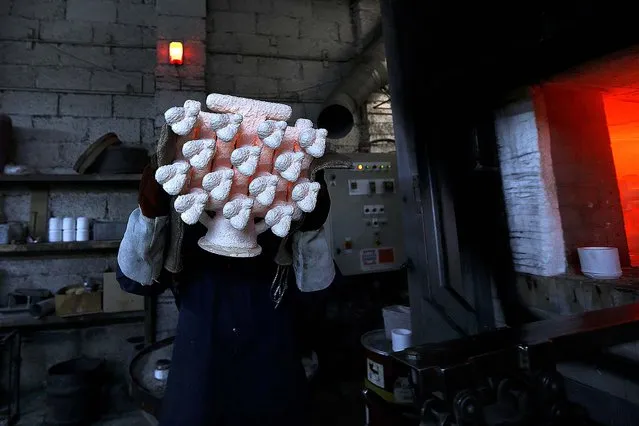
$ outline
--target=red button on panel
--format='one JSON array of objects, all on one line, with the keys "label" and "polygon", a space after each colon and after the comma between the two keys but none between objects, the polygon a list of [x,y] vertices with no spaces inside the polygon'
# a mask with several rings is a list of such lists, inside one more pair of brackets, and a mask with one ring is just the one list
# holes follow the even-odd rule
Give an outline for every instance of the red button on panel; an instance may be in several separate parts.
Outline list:
[{"label": "red button on panel", "polygon": [[378,249],[378,256],[379,262],[380,264],[387,263],[394,263],[394,249],[392,248],[386,248],[382,249]]}]

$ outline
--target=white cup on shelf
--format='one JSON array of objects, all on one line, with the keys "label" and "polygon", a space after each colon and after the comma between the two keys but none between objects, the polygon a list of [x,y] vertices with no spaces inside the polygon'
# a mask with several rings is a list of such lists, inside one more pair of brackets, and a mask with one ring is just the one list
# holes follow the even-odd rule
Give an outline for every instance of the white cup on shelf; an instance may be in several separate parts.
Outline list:
[{"label": "white cup on shelf", "polygon": [[62,230],[62,218],[58,217],[53,217],[49,218],[48,226],[48,230],[57,232]]},{"label": "white cup on shelf", "polygon": [[49,229],[48,234],[48,241],[51,242],[60,242],[62,241],[63,233],[62,229]]},{"label": "white cup on shelf", "polygon": [[62,241],[65,242],[71,242],[75,241],[76,234],[76,230],[74,229],[64,229],[62,232]]},{"label": "white cup on shelf", "polygon": [[75,222],[75,218],[71,217],[64,217],[62,223],[62,228],[63,232],[66,231],[73,231],[75,232],[76,227]]},{"label": "white cup on shelf", "polygon": [[86,217],[78,217],[76,220],[76,230],[80,230],[84,231],[84,230],[88,231],[89,229],[89,219]]},{"label": "white cup on shelf", "polygon": [[87,229],[79,229],[79,227],[76,231],[75,241],[88,241],[89,239],[89,230]]}]

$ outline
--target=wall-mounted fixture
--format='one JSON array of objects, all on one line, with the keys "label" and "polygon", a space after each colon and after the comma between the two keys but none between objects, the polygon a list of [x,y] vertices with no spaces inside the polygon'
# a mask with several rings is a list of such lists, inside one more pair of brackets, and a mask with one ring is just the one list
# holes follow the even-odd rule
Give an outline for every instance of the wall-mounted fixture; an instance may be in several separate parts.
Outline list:
[{"label": "wall-mounted fixture", "polygon": [[174,41],[169,43],[169,56],[170,64],[177,65],[183,65],[183,42]]}]

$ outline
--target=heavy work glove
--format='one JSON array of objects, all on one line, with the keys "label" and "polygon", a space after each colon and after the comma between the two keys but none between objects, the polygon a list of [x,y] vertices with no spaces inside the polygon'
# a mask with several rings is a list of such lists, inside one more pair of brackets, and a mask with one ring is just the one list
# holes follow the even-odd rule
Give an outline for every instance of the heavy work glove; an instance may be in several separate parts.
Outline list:
[{"label": "heavy work glove", "polygon": [[317,198],[317,203],[315,208],[312,212],[305,214],[302,224],[299,229],[300,232],[314,231],[320,229],[327,220],[331,203],[327,185],[324,178],[324,170],[317,172],[316,181],[320,183],[321,186]]},{"label": "heavy work glove", "polygon": [[142,213],[146,217],[152,219],[162,216],[167,216],[170,212],[170,196],[166,193],[162,187],[155,179],[155,174],[156,168],[152,163],[147,165],[143,171],[139,188],[138,203]]}]

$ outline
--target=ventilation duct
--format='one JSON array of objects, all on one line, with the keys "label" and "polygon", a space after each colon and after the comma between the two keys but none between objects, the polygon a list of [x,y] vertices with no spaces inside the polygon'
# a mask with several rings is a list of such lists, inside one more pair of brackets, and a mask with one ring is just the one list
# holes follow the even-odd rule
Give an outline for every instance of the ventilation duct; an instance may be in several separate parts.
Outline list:
[{"label": "ventilation duct", "polygon": [[360,55],[354,60],[355,64],[351,71],[328,97],[317,119],[318,128],[325,128],[328,132],[328,138],[339,139],[349,134],[356,122],[358,109],[368,98],[374,92],[387,84],[388,78],[383,38],[382,38],[381,25],[375,28],[372,40]]}]

